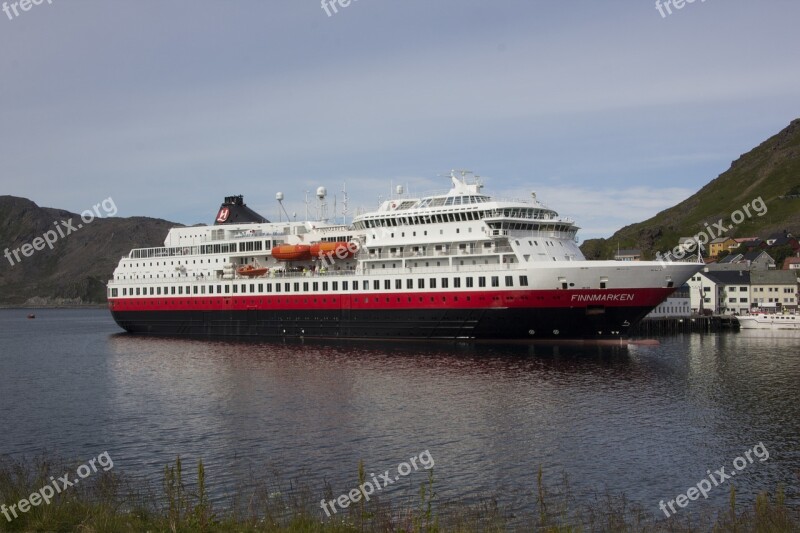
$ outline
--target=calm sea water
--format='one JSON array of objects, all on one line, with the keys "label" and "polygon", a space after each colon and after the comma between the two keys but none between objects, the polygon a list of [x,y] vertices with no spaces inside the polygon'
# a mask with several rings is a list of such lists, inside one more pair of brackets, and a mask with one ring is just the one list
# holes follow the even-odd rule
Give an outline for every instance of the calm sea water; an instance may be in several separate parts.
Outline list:
[{"label": "calm sea water", "polygon": [[[440,498],[471,502],[489,494],[512,506],[521,493],[534,487],[536,469],[542,464],[546,479],[557,480],[566,472],[579,498],[593,491],[622,493],[658,514],[658,500],[673,498],[723,465],[729,472],[734,459],[761,442],[771,455],[764,463],[757,460],[736,476],[735,483],[743,501],[782,482],[792,503],[800,499],[800,334],[730,334],[663,338],[659,346],[491,346],[358,343],[256,343],[147,338],[122,334],[105,310],[37,310],[36,320],[26,320],[26,310],[1,310],[0,319],[0,454],[17,458],[43,454],[84,461],[108,450],[116,471],[158,480],[164,466],[179,455],[187,461],[203,458],[216,497],[223,500],[254,473],[277,471],[284,479],[299,478],[321,494],[327,481],[336,496],[354,487],[359,459],[364,461],[368,472],[383,472],[427,449],[433,458]],[[421,469],[385,491],[389,496],[410,493],[427,477]],[[692,502],[691,511],[725,504],[728,486],[711,492],[708,502]]]}]

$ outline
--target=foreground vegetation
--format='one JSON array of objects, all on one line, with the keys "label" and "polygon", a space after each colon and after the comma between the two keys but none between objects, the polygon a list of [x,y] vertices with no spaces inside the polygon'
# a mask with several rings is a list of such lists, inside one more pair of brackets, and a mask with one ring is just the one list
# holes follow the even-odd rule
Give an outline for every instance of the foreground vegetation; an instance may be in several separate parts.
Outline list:
[{"label": "foreground vegetation", "polygon": [[[66,489],[48,505],[38,505],[10,522],[0,514],[0,531],[161,532],[319,532],[324,533],[377,532],[459,532],[542,531],[546,532],[635,531],[693,532],[697,531],[764,532],[800,531],[800,509],[788,506],[780,488],[772,495],[761,493],[753,505],[744,506],[737,502],[735,488],[731,486],[729,505],[714,516],[685,515],[678,518],[657,520],[652,513],[630,503],[622,496],[601,496],[591,505],[575,505],[566,478],[553,486],[544,482],[540,468],[524,498],[529,512],[521,514],[506,509],[491,496],[472,504],[439,501],[432,470],[414,497],[403,504],[391,503],[378,497],[349,506],[346,513],[327,518],[318,505],[322,498],[333,499],[333,492],[328,485],[321,495],[296,482],[285,484],[262,480],[232,499],[226,509],[217,508],[209,499],[205,469],[201,461],[188,475],[179,459],[163,471],[161,487],[155,489],[144,482],[135,483],[114,471],[98,472],[84,484]],[[0,458],[0,503],[7,506],[29,497],[32,491],[49,484],[65,472],[74,471],[74,465],[62,463],[56,464],[40,459],[25,463]],[[359,478],[363,483],[364,469],[359,466]]]}]

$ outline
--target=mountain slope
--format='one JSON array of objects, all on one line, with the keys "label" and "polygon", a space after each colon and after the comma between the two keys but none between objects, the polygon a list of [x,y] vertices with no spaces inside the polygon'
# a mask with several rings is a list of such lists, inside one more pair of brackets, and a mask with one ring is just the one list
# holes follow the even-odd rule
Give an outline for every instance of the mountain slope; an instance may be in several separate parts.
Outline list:
[{"label": "mountain slope", "polygon": [[[30,200],[12,196],[0,196],[0,305],[21,305],[33,298],[50,303],[66,300],[72,303],[103,303],[106,295],[105,284],[110,277],[121,256],[127,254],[132,248],[162,246],[169,229],[179,225],[168,221],[143,217],[121,218],[98,218],[78,229],[78,224],[82,224],[81,216],[64,210],[40,207]],[[54,222],[61,226],[64,236],[54,242],[52,250],[47,246],[26,258],[18,251],[19,263],[12,252],[55,228]],[[70,220],[75,229],[71,232],[60,222]],[[5,257],[6,250],[12,259]]]},{"label": "mountain slope", "polygon": [[[774,232],[788,230],[796,235],[800,234],[800,119],[795,119],[788,127],[732,163],[730,168],[689,198],[645,221],[624,227],[608,239],[594,239],[585,241],[581,248],[588,259],[611,258],[618,247],[643,249],[646,258],[653,258],[656,251],[665,252],[677,246],[679,238],[695,235],[722,219],[726,227],[733,225],[724,235],[735,237],[754,236],[765,237]],[[760,197],[766,203],[767,213],[758,217],[751,208],[752,217],[739,224],[730,224],[731,214]]]}]

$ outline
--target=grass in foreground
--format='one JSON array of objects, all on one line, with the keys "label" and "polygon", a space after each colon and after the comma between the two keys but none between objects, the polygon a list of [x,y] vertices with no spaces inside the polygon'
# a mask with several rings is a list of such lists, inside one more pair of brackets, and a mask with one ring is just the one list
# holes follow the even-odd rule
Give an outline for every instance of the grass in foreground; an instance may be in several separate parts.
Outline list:
[{"label": "grass in foreground", "polygon": [[[800,508],[787,506],[781,488],[772,495],[762,492],[751,506],[743,507],[736,501],[735,487],[731,487],[729,506],[713,516],[701,517],[690,515],[661,520],[620,496],[602,495],[591,505],[574,504],[567,479],[551,487],[544,482],[541,467],[525,498],[527,514],[513,513],[490,496],[477,504],[440,501],[436,494],[433,470],[420,488],[416,500],[400,505],[378,498],[359,502],[328,519],[319,507],[320,499],[333,499],[333,492],[328,485],[324,494],[313,494],[309,487],[294,482],[284,485],[262,481],[237,494],[226,509],[217,508],[209,499],[204,464],[199,462],[189,482],[180,458],[165,468],[160,489],[154,489],[147,484],[134,483],[123,475],[111,472],[98,472],[84,484],[66,489],[48,505],[40,504],[10,522],[0,513],[0,531],[159,532],[257,532],[336,533],[395,532],[399,533],[537,531],[558,533],[607,531],[616,532],[783,532],[800,531]],[[39,459],[26,463],[0,458],[0,504],[10,505],[16,503],[71,469],[72,465]],[[364,467],[359,465],[359,478],[363,483]]]}]

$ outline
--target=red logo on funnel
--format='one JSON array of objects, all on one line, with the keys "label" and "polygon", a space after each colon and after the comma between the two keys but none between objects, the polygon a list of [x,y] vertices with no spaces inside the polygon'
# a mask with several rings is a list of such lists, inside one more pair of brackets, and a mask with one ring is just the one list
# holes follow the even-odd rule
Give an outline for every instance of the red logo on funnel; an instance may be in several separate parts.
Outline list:
[{"label": "red logo on funnel", "polygon": [[223,223],[228,219],[230,212],[229,208],[225,207],[221,208],[216,219],[217,222],[222,223]]}]

